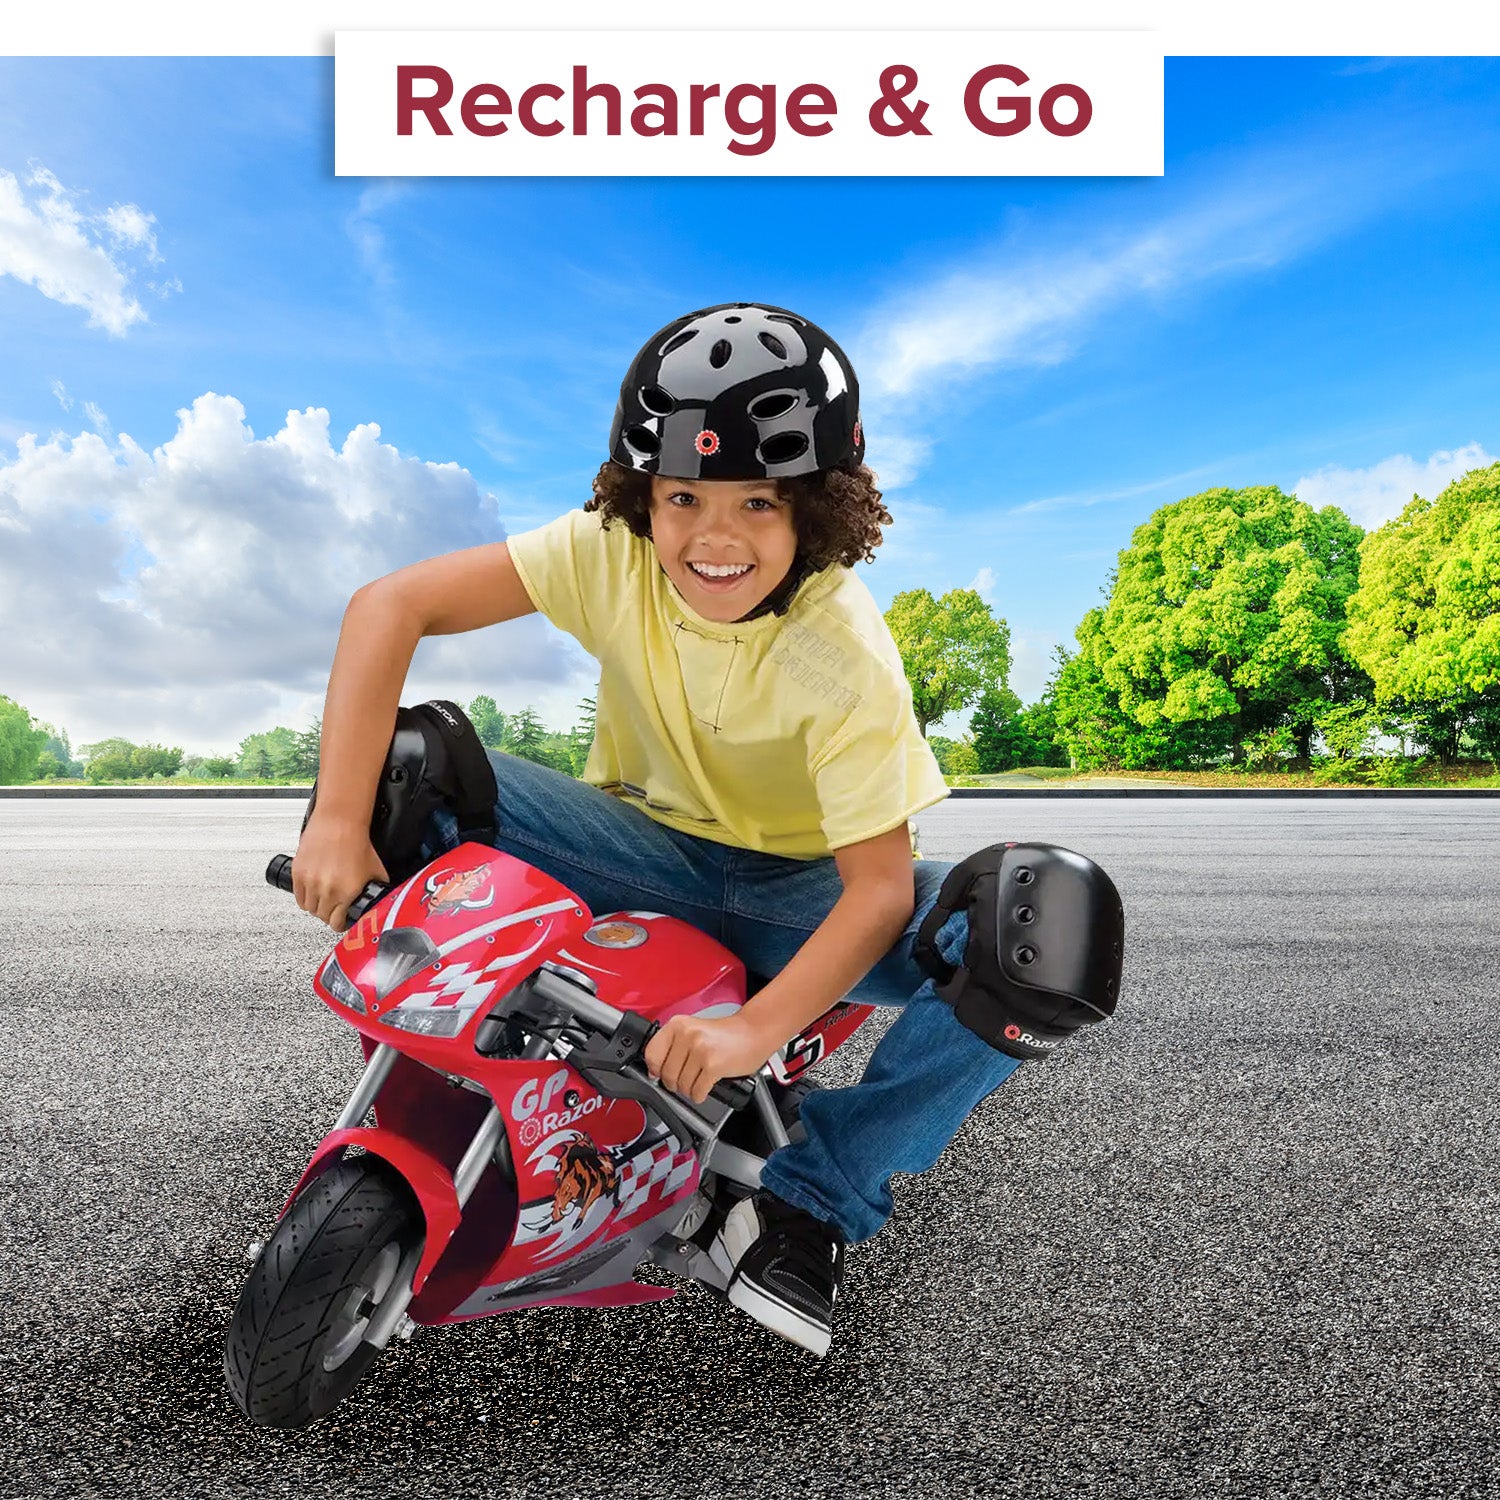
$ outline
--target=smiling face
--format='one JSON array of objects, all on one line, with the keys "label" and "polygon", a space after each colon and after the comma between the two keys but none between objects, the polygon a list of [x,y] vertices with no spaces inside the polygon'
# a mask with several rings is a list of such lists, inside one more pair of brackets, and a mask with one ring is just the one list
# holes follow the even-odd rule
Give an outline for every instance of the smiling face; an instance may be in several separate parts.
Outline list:
[{"label": "smiling face", "polygon": [[798,545],[789,502],[780,497],[775,480],[733,481],[704,481],[651,476],[651,536],[660,563],[689,606],[704,619],[725,623],[739,620],[755,609],[789,574]]}]

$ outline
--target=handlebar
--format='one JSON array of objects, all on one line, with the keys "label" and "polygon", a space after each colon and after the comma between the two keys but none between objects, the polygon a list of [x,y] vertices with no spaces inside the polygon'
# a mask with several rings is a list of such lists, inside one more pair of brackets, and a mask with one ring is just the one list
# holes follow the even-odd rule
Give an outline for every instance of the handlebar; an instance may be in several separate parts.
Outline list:
[{"label": "handlebar", "polygon": [[[267,883],[288,893],[293,892],[293,856],[288,854],[277,854],[270,859],[265,874]],[[352,927],[391,887],[372,880],[347,908],[347,924]]]},{"label": "handlebar", "polygon": [[[533,977],[533,988],[542,996],[571,1009],[593,1029],[608,1036],[621,1034],[622,1024],[637,1013],[622,1011],[588,993],[561,976],[542,967]],[[757,1081],[755,1077],[726,1077],[719,1080],[710,1091],[710,1096],[734,1110],[742,1109],[753,1097]],[[643,1053],[645,1044],[661,1028],[652,1021],[638,1039],[638,1044],[627,1052],[622,1050],[622,1062],[629,1056]]]},{"label": "handlebar", "polygon": [[[608,1035],[616,1035],[627,1017],[636,1014],[619,1010],[548,970],[540,969],[533,977],[537,992],[573,1009],[592,1028]],[[717,1081],[709,1095],[734,1110],[742,1109],[753,1097],[757,1080],[753,1077],[727,1077]],[[289,893],[293,891],[293,855],[277,854],[269,861],[265,875],[268,884]],[[388,886],[372,880],[349,907],[347,919],[350,927],[389,890]],[[637,1056],[660,1026],[651,1022],[649,1028],[639,1037]]]}]

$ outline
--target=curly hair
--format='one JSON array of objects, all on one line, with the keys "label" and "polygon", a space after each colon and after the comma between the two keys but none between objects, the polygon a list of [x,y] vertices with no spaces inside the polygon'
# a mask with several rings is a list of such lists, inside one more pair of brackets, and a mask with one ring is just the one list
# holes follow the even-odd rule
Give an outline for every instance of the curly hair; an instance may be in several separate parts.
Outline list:
[{"label": "curly hair", "polygon": [[[854,469],[832,468],[775,482],[779,497],[790,504],[799,553],[811,569],[820,570],[835,563],[850,566],[859,561],[873,561],[874,549],[882,544],[882,527],[892,523],[893,518],[885,507],[872,470],[862,464]],[[651,537],[650,514],[651,476],[606,460],[592,482],[593,495],[583,509],[600,512],[605,527],[620,519],[636,537]]]}]

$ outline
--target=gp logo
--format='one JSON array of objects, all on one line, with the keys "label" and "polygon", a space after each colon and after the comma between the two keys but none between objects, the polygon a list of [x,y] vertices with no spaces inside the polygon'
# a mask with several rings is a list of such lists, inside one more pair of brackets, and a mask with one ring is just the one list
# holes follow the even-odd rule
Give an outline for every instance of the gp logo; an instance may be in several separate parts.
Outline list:
[{"label": "gp logo", "polygon": [[[594,1094],[582,1100],[576,1090],[568,1089],[563,1093],[568,1077],[568,1069],[558,1069],[544,1080],[531,1079],[518,1090],[512,1101],[511,1114],[519,1126],[518,1135],[523,1146],[532,1146],[545,1135],[575,1124],[604,1107],[606,1100],[602,1095]],[[564,1107],[556,1110],[550,1108],[555,1099]]]}]

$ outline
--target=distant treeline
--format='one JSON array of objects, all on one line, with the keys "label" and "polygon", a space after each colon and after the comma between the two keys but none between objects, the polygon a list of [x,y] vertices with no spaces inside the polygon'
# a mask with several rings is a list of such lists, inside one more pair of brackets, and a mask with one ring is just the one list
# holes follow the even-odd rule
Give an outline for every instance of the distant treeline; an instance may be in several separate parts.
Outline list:
[{"label": "distant treeline", "polygon": [[[34,724],[26,711],[7,698],[0,698],[0,784],[56,779],[81,779],[96,784],[171,779],[309,782],[317,775],[320,755],[321,719],[300,731],[281,726],[245,736],[234,755],[186,755],[182,749],[113,738],[77,747],[77,758],[65,731],[46,724]],[[499,710],[493,697],[480,694],[466,708],[484,744],[580,777],[594,733],[595,699],[586,697],[579,705],[577,723],[567,732],[547,730],[531,706],[507,715]]]}]

